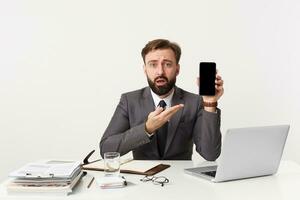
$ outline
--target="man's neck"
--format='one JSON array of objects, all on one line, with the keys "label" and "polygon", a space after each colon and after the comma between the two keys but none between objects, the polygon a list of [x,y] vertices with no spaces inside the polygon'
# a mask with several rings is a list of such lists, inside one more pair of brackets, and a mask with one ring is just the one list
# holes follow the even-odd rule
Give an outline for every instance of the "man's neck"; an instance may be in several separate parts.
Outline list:
[{"label": "man's neck", "polygon": [[172,99],[174,94],[175,89],[174,88],[170,90],[171,91],[167,93],[169,94],[159,96],[156,94],[151,90],[151,95],[153,99],[155,107],[158,105],[161,100],[164,100],[167,105],[167,108],[171,107],[172,103]]},{"label": "man's neck", "polygon": [[174,91],[174,86],[167,94],[161,95],[158,97],[161,99],[163,99],[167,97]]}]

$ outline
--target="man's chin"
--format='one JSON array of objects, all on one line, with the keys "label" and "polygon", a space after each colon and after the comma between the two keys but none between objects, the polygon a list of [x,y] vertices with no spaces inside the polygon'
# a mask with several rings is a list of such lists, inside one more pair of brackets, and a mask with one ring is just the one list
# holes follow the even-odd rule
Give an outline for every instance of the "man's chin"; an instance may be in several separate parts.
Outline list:
[{"label": "man's chin", "polygon": [[167,87],[167,83],[163,83],[165,84],[155,84],[155,87],[158,89]]},{"label": "man's chin", "polygon": [[176,79],[172,80],[169,82],[165,81],[167,82],[159,82],[159,83],[155,81],[156,82],[151,81],[148,77],[147,79],[149,86],[154,93],[160,96],[162,96],[168,94],[169,94],[169,92],[173,89],[175,85]]},{"label": "man's chin", "polygon": [[156,85],[156,90],[154,92],[158,95],[160,96],[168,94],[171,90],[172,88],[158,87]]}]

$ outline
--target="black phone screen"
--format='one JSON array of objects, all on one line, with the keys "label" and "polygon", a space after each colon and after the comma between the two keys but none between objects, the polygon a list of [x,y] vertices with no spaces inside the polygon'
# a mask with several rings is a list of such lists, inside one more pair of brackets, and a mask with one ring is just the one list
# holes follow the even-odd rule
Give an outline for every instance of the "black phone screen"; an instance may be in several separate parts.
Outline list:
[{"label": "black phone screen", "polygon": [[199,93],[200,95],[209,96],[214,96],[215,94],[215,86],[216,68],[216,63],[210,62],[200,62],[199,69]]}]

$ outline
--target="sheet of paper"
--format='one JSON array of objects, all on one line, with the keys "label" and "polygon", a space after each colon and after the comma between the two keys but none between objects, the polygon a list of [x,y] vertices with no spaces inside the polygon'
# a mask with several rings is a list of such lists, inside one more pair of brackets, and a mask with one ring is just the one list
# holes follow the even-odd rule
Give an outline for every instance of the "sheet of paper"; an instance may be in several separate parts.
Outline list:
[{"label": "sheet of paper", "polygon": [[16,170],[9,174],[10,177],[30,177],[34,178],[43,177],[70,177],[74,171],[74,170],[80,166],[80,162],[78,161],[61,161],[47,160],[45,161],[40,161],[29,163],[17,170]]}]

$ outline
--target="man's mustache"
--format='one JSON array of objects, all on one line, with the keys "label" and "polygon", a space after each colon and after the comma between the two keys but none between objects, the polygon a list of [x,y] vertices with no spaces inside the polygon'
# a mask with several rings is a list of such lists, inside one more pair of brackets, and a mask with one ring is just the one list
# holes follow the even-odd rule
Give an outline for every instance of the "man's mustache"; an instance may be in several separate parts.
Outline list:
[{"label": "man's mustache", "polygon": [[165,79],[166,82],[168,82],[168,78],[164,76],[158,76],[160,77],[156,77],[154,80],[154,82],[158,80],[159,79]]}]

